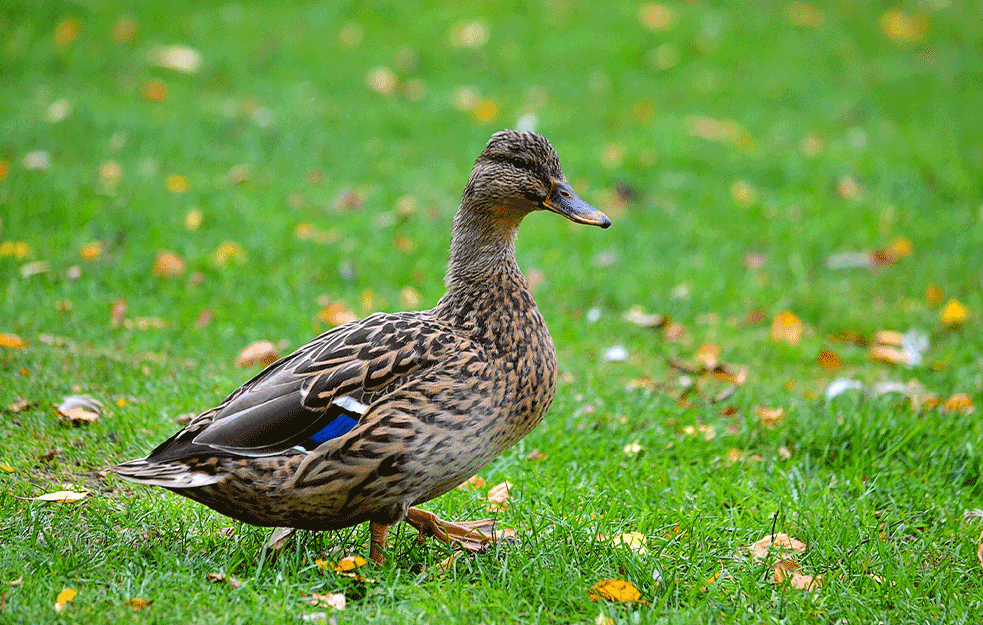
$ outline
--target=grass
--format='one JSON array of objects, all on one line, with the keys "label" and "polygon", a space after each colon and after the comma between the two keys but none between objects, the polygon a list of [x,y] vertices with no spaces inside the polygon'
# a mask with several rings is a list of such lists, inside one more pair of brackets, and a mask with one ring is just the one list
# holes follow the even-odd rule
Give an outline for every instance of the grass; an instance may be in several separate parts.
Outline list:
[{"label": "grass", "polygon": [[[749,11],[724,3],[670,3],[666,29],[645,28],[636,3],[592,8],[559,1],[527,6],[370,3],[360,8],[259,3],[135,5],[123,12],[111,3],[13,2],[0,9],[0,243],[0,330],[28,340],[26,348],[0,350],[0,462],[14,469],[0,474],[0,616],[4,622],[298,622],[311,592],[345,592],[349,603],[338,622],[593,622],[600,612],[618,622],[974,622],[983,607],[983,575],[976,555],[981,526],[963,511],[983,507],[980,421],[983,288],[983,145],[979,3],[941,2],[776,4]],[[446,575],[429,574],[451,552],[400,530],[389,562],[362,583],[318,569],[316,561],[366,551],[367,529],[303,535],[272,561],[259,555],[268,531],[237,524],[179,497],[102,476],[107,465],[145,453],[178,428],[175,416],[208,408],[251,375],[233,365],[244,345],[265,338],[293,350],[328,325],[317,317],[327,299],[358,313],[405,308],[409,286],[426,308],[440,297],[450,221],[471,165],[490,133],[531,113],[556,146],[575,190],[610,212],[615,224],[609,231],[574,227],[544,214],[529,217],[519,238],[519,264],[544,276],[535,293],[557,343],[563,374],[554,406],[539,429],[480,473],[490,485],[507,479],[515,485],[513,505],[498,515],[522,540],[484,556],[459,558]],[[823,587],[806,592],[772,581],[772,569],[737,554],[775,531],[807,542],[800,571],[824,578]],[[853,331],[868,339],[878,330],[923,330],[931,341],[924,366],[909,368],[871,360],[866,347],[832,342],[833,333]],[[708,401],[725,384],[702,378],[688,397],[667,358],[690,360],[704,342],[720,346],[721,361],[748,366],[748,379],[723,403]],[[966,392],[977,412],[913,406],[900,395],[822,397],[835,377],[916,383],[941,400]],[[902,238],[913,252],[877,269],[830,270],[829,255],[883,248]],[[204,64],[194,76],[155,67],[146,58],[152,46],[179,43],[200,50]],[[88,392],[108,405],[105,416],[76,428],[56,418],[54,405],[73,392]],[[651,605],[593,603],[587,589],[608,577],[630,580]],[[485,490],[452,492],[428,506],[446,517],[480,518]],[[686,329],[680,341],[620,320],[630,306],[666,314]],[[779,310],[792,310],[805,324],[802,340],[792,346],[770,339],[769,321]],[[475,19],[488,30],[488,43],[473,48],[452,46],[453,31]],[[93,491],[76,505],[26,501],[65,485]],[[161,249],[179,254],[188,269],[174,278],[150,270]],[[948,329],[940,322],[940,305],[952,298],[970,311],[964,324]],[[594,539],[634,531],[646,535],[648,554]],[[398,84],[391,94],[369,88],[366,76],[386,66]],[[244,261],[216,265],[212,252],[227,240],[238,244]],[[486,101],[472,112],[453,105],[465,86]],[[786,418],[772,429],[759,421],[757,407],[782,408]],[[843,367],[830,373],[816,363],[820,349],[836,351]],[[64,586],[79,590],[74,604],[57,614],[52,605]],[[36,150],[48,154],[47,168],[28,170],[23,159]],[[130,323],[112,327],[110,310],[121,297]],[[238,590],[205,579],[220,571],[243,581]],[[629,361],[609,363],[602,355],[615,344],[627,349]],[[87,262],[79,250],[94,241],[105,247],[100,258]],[[47,270],[25,278],[20,268],[38,260]],[[126,603],[137,596],[154,602],[139,612]],[[930,284],[942,290],[943,303],[925,299]],[[748,269],[746,254],[760,256],[761,268]],[[631,189],[632,201],[619,201],[618,185]],[[184,225],[197,209],[201,227]]]}]

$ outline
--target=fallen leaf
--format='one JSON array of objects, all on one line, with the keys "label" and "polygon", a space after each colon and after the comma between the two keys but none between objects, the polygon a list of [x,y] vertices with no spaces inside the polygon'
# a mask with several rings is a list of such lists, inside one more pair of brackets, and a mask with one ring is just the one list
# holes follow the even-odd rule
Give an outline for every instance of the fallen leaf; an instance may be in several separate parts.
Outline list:
[{"label": "fallen leaf", "polygon": [[670,7],[659,3],[651,3],[643,6],[639,9],[638,16],[640,23],[646,28],[656,31],[663,31],[668,29],[672,26],[674,19],[674,12]]},{"label": "fallen leaf", "polygon": [[28,499],[39,501],[66,503],[72,503],[85,498],[89,495],[89,491],[84,491],[78,492],[66,490],[62,490]]},{"label": "fallen leaf", "polygon": [[226,581],[232,589],[239,589],[242,585],[240,581],[230,575],[226,575],[225,573],[217,572],[211,572],[206,575],[206,580],[214,583]]},{"label": "fallen leaf", "polygon": [[641,555],[648,554],[647,545],[647,537],[640,532],[635,531],[626,533],[612,537],[610,541],[612,545],[618,546],[618,545],[627,547],[632,551]]},{"label": "fallen leaf", "polygon": [[774,565],[774,581],[781,583],[787,580],[793,588],[804,590],[813,590],[823,584],[821,576],[806,575],[801,573],[798,569],[798,564],[791,560],[781,560]]},{"label": "fallen leaf", "polygon": [[971,413],[974,409],[972,399],[969,394],[961,393],[951,396],[943,405],[942,410],[943,414],[948,414],[953,412],[957,412]]},{"label": "fallen leaf", "polygon": [[783,408],[773,408],[758,406],[754,410],[754,414],[762,425],[769,428],[773,428],[782,422],[786,417],[785,413]]},{"label": "fallen leaf", "polygon": [[774,316],[771,327],[771,337],[773,341],[779,342],[783,342],[794,345],[798,344],[802,337],[803,333],[803,325],[800,319],[793,313],[789,311],[781,311]]},{"label": "fallen leaf", "polygon": [[659,329],[666,325],[669,321],[668,316],[652,313],[653,314],[645,313],[641,307],[637,306],[633,306],[622,315],[622,320],[643,327]]},{"label": "fallen leaf", "polygon": [[168,90],[166,84],[159,80],[154,79],[144,82],[141,88],[141,95],[143,99],[149,102],[159,103],[166,98]]},{"label": "fallen leaf", "polygon": [[720,347],[717,345],[704,343],[698,348],[695,355],[695,360],[703,365],[708,370],[714,370],[717,366],[720,353]]},{"label": "fallen leaf", "polygon": [[340,611],[344,610],[346,606],[346,596],[342,593],[312,593],[307,601],[315,607],[330,607]]},{"label": "fallen leaf", "polygon": [[347,556],[331,567],[335,572],[346,576],[357,577],[353,572],[358,568],[366,565],[368,561],[364,558],[360,556]]},{"label": "fallen leaf", "polygon": [[943,327],[951,329],[960,326],[968,319],[969,312],[966,306],[954,299],[950,299],[943,308],[940,313],[940,317]]},{"label": "fallen leaf", "polygon": [[336,301],[322,308],[319,314],[319,319],[334,326],[339,326],[359,319],[356,315],[346,309],[344,302]]},{"label": "fallen leaf", "polygon": [[70,602],[74,604],[74,600],[77,594],[77,591],[69,587],[65,587],[56,597],[56,602],[54,606],[55,611],[59,613],[65,609]]},{"label": "fallen leaf", "polygon": [[104,246],[101,241],[93,241],[81,247],[79,253],[82,259],[89,262],[93,262],[101,258],[105,251]]},{"label": "fallen leaf", "polygon": [[120,43],[124,43],[130,41],[136,32],[137,26],[135,20],[130,17],[121,17],[114,23],[112,32],[114,40]]},{"label": "fallen leaf", "polygon": [[66,419],[76,425],[95,421],[99,417],[98,413],[92,412],[81,407],[74,407],[63,411],[59,409],[56,414],[59,418]]},{"label": "fallen leaf", "polygon": [[247,368],[259,364],[266,366],[276,361],[279,357],[277,353],[276,348],[272,342],[265,340],[261,340],[253,343],[245,347],[235,362],[238,367]]},{"label": "fallen leaf", "polygon": [[466,481],[459,485],[457,488],[461,490],[483,488],[486,483],[484,479],[479,476],[475,475],[470,478]]},{"label": "fallen leaf", "polygon": [[173,277],[181,274],[185,271],[186,265],[183,259],[176,254],[170,251],[165,250],[158,253],[155,259],[152,270],[153,275],[158,276]]},{"label": "fallen leaf", "polygon": [[199,70],[202,64],[201,54],[193,48],[180,45],[156,46],[150,49],[147,54],[147,60],[150,64],[188,74],[194,74]]},{"label": "fallen leaf", "polygon": [[524,458],[529,461],[541,461],[547,459],[549,455],[537,449],[535,449]]},{"label": "fallen leaf", "polygon": [[275,554],[282,552],[292,538],[296,531],[294,528],[282,527],[274,528],[274,530],[265,545],[266,552]]},{"label": "fallen leaf", "polygon": [[127,603],[128,606],[136,610],[141,610],[146,607],[153,603],[153,601],[138,597],[130,599]]},{"label": "fallen leaf", "polygon": [[79,20],[72,18],[66,18],[57,23],[54,34],[55,45],[60,48],[65,48],[77,39],[79,32]]},{"label": "fallen leaf", "polygon": [[882,15],[879,22],[881,30],[886,37],[894,42],[911,43],[922,41],[928,28],[928,20],[923,16],[913,16],[900,11],[888,11]]},{"label": "fallen leaf", "polygon": [[978,546],[977,557],[982,569],[983,567],[983,535],[982,533],[978,541]]},{"label": "fallen leaf", "polygon": [[839,370],[842,366],[842,362],[838,354],[830,350],[823,349],[819,353],[817,361],[820,366],[827,372],[833,372]]},{"label": "fallen leaf", "polygon": [[482,100],[473,108],[472,113],[474,119],[480,123],[488,123],[496,119],[499,113],[499,107],[493,100],[489,99]]},{"label": "fallen leaf", "polygon": [[903,337],[902,333],[896,331],[880,330],[873,335],[872,343],[881,345],[897,347],[901,347],[903,343]]},{"label": "fallen leaf", "polygon": [[4,464],[0,464],[0,471],[10,473],[14,472],[14,468],[12,466]]},{"label": "fallen leaf", "polygon": [[219,267],[226,267],[229,263],[233,261],[241,265],[246,259],[245,254],[241,246],[237,243],[230,241],[226,241],[219,245],[211,254],[212,261]]},{"label": "fallen leaf", "polygon": [[84,415],[78,417],[82,420],[92,420],[102,414],[104,407],[101,401],[89,395],[83,394],[76,394],[64,397],[57,407],[57,411],[60,415],[67,415],[70,411],[78,409],[95,414],[91,419]]},{"label": "fallen leaf", "polygon": [[773,551],[779,554],[799,554],[804,552],[806,548],[806,544],[799,540],[785,533],[777,533],[779,534],[770,535],[763,538],[749,546],[750,552],[754,560],[763,560]]},{"label": "fallen leaf", "polygon": [[487,497],[488,504],[487,509],[492,512],[503,510],[509,506],[511,495],[511,489],[513,485],[507,480],[492,487],[489,491]]},{"label": "fallen leaf", "polygon": [[0,333],[0,348],[15,349],[23,349],[28,343],[18,336],[14,334],[4,333]]},{"label": "fallen leaf", "polygon": [[400,299],[400,304],[403,309],[416,309],[420,306],[421,300],[420,294],[414,289],[412,287],[406,286],[401,289],[399,297]]},{"label": "fallen leaf", "polygon": [[930,305],[937,306],[942,303],[944,296],[943,292],[940,287],[934,284],[930,284],[926,289],[925,296]]},{"label": "fallen leaf", "polygon": [[453,564],[464,551],[455,551],[449,556],[433,566],[431,573],[436,575],[448,573],[453,568]]},{"label": "fallen leaf", "polygon": [[593,601],[598,601],[603,599],[618,602],[638,602],[641,598],[641,592],[629,581],[615,578],[601,581],[592,586],[588,594],[589,599]]},{"label": "fallen leaf", "polygon": [[895,347],[884,345],[872,345],[869,350],[869,357],[873,360],[894,364],[908,364],[907,358],[905,352],[901,349]]}]

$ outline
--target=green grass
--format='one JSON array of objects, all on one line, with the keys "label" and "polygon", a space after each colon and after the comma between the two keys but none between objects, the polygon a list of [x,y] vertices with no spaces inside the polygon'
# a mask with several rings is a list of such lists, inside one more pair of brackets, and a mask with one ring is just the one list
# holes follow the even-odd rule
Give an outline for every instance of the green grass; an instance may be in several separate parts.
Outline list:
[{"label": "green grass", "polygon": [[[589,8],[578,3],[449,6],[378,2],[359,7],[270,3],[70,3],[14,1],[0,10],[0,242],[25,242],[28,253],[0,256],[0,330],[30,341],[23,349],[0,349],[0,463],[15,469],[0,474],[0,622],[297,622],[310,592],[344,592],[350,601],[338,622],[432,623],[593,622],[600,612],[621,622],[975,622],[983,608],[983,572],[975,554],[982,526],[963,511],[983,507],[981,446],[983,266],[982,6],[979,2],[821,3],[818,27],[791,25],[784,3],[748,10],[729,3],[670,3],[671,26],[659,32],[641,26],[636,3]],[[233,364],[245,344],[266,338],[293,350],[328,325],[318,319],[321,295],[363,315],[361,297],[371,291],[372,309],[401,310],[400,291],[411,286],[428,307],[440,297],[450,221],[472,164],[490,133],[531,113],[557,148],[575,190],[613,216],[610,231],[573,226],[545,214],[530,216],[519,237],[519,264],[545,276],[535,293],[557,344],[563,374],[554,406],[539,429],[480,473],[488,483],[515,483],[514,505],[497,516],[522,539],[483,556],[459,558],[447,575],[426,574],[449,550],[400,530],[388,565],[371,569],[364,584],[318,569],[314,561],[365,552],[367,529],[302,535],[276,560],[260,556],[268,531],[238,524],[174,495],[102,476],[105,467],[145,453],[177,429],[176,416],[210,407],[251,375]],[[828,382],[839,376],[919,384],[939,399],[969,393],[975,413],[916,410],[900,396],[822,398]],[[810,593],[773,583],[771,569],[738,556],[742,548],[776,531],[809,544],[798,564],[825,584]],[[748,366],[748,379],[723,403],[708,401],[724,384],[703,379],[686,403],[668,357],[690,360],[701,343],[719,344],[723,362]],[[926,331],[926,365],[910,369],[870,360],[866,348],[830,342],[832,332]],[[830,254],[884,247],[900,237],[911,242],[912,254],[877,269],[829,270]],[[193,77],[153,66],[145,59],[152,46],[179,43],[199,49],[204,65]],[[57,419],[54,405],[73,392],[88,392],[108,405],[104,417],[76,428]],[[590,602],[588,588],[615,576],[635,583],[649,607]],[[450,519],[482,517],[484,491],[454,491],[427,506]],[[620,320],[634,306],[669,315],[687,330],[679,342]],[[380,94],[365,85],[368,72],[382,66],[424,88],[420,98]],[[924,292],[933,283],[971,313],[963,326],[946,330]],[[893,41],[881,29],[886,11],[900,11],[928,25],[919,41]],[[769,321],[781,309],[800,316],[806,333],[794,347],[770,340]],[[498,115],[485,123],[451,104],[464,85],[496,103]],[[452,46],[449,32],[474,19],[488,27],[488,43],[473,49]],[[189,267],[178,277],[155,277],[150,268],[161,249],[180,254]],[[164,328],[111,327],[111,306],[122,297],[130,319],[160,318]],[[93,491],[76,505],[25,501],[66,485]],[[649,554],[639,554],[594,539],[632,531],[646,534]],[[732,138],[705,139],[692,131],[699,116],[725,122]],[[226,240],[242,246],[245,262],[216,266],[211,253]],[[786,420],[770,429],[755,417],[755,407],[784,408]],[[827,373],[815,362],[821,348],[838,352],[844,368]],[[113,191],[100,182],[99,167],[111,160],[123,174]],[[137,25],[129,41],[113,40],[114,22],[128,15]],[[80,591],[73,605],[57,615],[52,606],[64,586]],[[26,170],[23,158],[36,149],[49,154],[48,169]],[[98,261],[82,260],[79,248],[97,240],[107,251]],[[167,85],[161,103],[140,96],[150,79]],[[205,581],[216,570],[243,581],[239,590]],[[629,350],[628,362],[605,362],[601,355],[614,344]],[[54,32],[70,19],[78,37],[60,47]],[[71,104],[67,118],[48,122],[49,107],[61,99]],[[614,189],[624,183],[638,198],[618,208]],[[301,223],[330,236],[326,242],[295,235]],[[23,264],[45,260],[48,271],[23,278]],[[187,177],[187,192],[167,190],[170,175]],[[341,31],[362,33],[356,48],[339,44]],[[345,192],[362,199],[357,210],[337,207]],[[246,164],[252,177],[230,182],[229,169]],[[393,212],[402,196],[415,200],[409,215]],[[198,230],[184,227],[193,208],[204,216]],[[812,134],[822,149],[808,156],[801,146]],[[134,596],[154,601],[140,612],[126,605]],[[762,256],[761,269],[745,268],[748,252]],[[745,202],[733,194],[742,180],[752,192]],[[765,318],[749,326],[740,322],[758,308]],[[203,309],[215,315],[202,329],[195,323]],[[544,461],[525,460],[534,448],[549,454]],[[413,243],[408,253],[393,244],[398,236]],[[644,375],[652,388],[627,388]]]}]

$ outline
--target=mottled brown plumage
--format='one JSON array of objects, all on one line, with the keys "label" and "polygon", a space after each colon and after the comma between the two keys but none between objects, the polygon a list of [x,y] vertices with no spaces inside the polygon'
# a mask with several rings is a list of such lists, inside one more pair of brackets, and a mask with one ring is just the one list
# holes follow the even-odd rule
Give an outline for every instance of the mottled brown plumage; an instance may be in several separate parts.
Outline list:
[{"label": "mottled brown plumage", "polygon": [[373,557],[380,560],[388,526],[404,519],[425,532],[478,550],[490,539],[491,523],[450,524],[412,506],[442,495],[467,479],[535,428],[553,401],[557,362],[551,337],[515,260],[515,236],[522,219],[533,210],[548,209],[576,222],[607,227],[610,220],[571,192],[555,152],[547,140],[536,133],[504,131],[494,134],[475,165],[454,220],[450,257],[445,280],[447,291],[433,310],[377,314],[333,329],[270,366],[143,458],[120,464],[112,470],[127,480],[166,487],[234,518],[256,525],[328,530],[373,522]]}]

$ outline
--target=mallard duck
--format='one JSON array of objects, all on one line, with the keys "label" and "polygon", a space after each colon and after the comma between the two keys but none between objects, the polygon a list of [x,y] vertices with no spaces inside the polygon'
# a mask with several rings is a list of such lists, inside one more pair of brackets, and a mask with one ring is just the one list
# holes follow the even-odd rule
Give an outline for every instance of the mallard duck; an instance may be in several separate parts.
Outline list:
[{"label": "mallard duck", "polygon": [[539,423],[554,398],[557,364],[552,338],[515,259],[515,238],[523,217],[534,211],[549,210],[577,223],[608,228],[610,219],[573,193],[552,145],[540,134],[507,130],[493,134],[475,164],[453,222],[445,295],[430,310],[376,314],[332,329],[268,367],[142,458],[119,464],[111,470],[125,480],[164,487],[248,524],[329,531],[370,521],[372,559],[383,562],[388,527],[403,520],[420,532],[477,552],[497,539],[493,519],[453,524],[415,506],[456,488],[525,436]]}]

